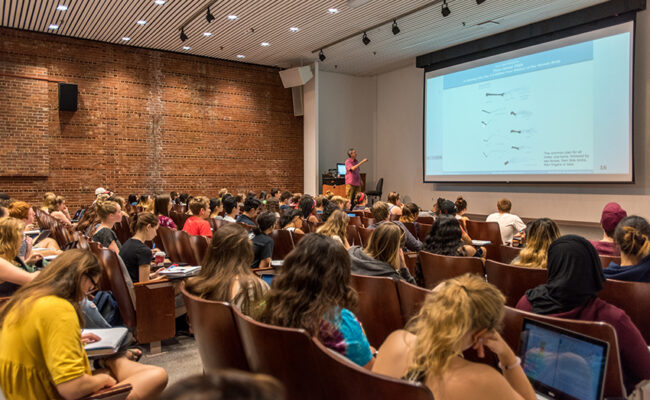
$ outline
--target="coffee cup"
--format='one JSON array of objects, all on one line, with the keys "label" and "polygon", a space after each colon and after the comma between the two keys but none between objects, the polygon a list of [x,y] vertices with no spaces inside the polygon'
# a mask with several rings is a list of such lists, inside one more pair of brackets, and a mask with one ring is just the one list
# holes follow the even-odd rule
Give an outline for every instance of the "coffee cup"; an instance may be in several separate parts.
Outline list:
[{"label": "coffee cup", "polygon": [[163,264],[165,259],[166,253],[161,251],[159,251],[155,253],[154,258],[156,264],[159,265]]}]

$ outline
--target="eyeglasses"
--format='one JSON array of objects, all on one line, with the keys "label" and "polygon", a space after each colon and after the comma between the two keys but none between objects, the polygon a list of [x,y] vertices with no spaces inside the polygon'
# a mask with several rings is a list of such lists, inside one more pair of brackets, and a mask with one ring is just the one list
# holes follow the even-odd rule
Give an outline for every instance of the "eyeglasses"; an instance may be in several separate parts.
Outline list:
[{"label": "eyeglasses", "polygon": [[93,286],[94,287],[90,290],[93,290],[98,289],[98,286],[94,279],[88,274],[86,274],[86,275],[91,282]]}]

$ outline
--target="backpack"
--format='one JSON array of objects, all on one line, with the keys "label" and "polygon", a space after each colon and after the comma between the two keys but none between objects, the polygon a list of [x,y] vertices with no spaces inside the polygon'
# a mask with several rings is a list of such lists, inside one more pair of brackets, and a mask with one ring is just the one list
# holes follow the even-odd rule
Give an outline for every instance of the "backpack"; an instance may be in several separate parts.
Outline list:
[{"label": "backpack", "polygon": [[96,292],[92,301],[96,306],[98,310],[105,320],[112,326],[119,326],[123,324],[122,320],[117,303],[110,291],[99,291]]}]

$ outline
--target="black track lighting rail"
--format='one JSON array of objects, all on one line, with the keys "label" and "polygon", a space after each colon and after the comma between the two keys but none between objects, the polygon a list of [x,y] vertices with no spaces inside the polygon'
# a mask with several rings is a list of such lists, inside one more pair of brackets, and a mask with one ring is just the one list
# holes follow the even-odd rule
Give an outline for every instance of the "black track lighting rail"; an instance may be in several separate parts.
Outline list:
[{"label": "black track lighting rail", "polygon": [[208,12],[210,7],[215,4],[219,0],[211,0],[211,1],[206,4],[206,5],[202,7],[189,17],[177,28],[179,32],[186,27],[194,20],[198,17],[207,13]]}]

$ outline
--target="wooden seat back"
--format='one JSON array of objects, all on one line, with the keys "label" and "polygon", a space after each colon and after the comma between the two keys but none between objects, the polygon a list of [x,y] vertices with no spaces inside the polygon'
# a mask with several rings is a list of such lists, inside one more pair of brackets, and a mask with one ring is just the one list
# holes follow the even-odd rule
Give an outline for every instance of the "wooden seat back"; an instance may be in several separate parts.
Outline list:
[{"label": "wooden seat back", "polygon": [[647,344],[650,345],[650,319],[646,306],[650,304],[650,283],[642,282],[632,282],[607,279],[604,284],[603,290],[598,293],[598,297],[607,302],[624,310],[642,334]]},{"label": "wooden seat back", "polygon": [[390,333],[404,326],[397,290],[393,279],[385,277],[377,277],[351,274],[350,285],[358,294],[358,307],[355,314],[363,326],[365,332],[370,344],[378,348]]},{"label": "wooden seat back", "polygon": [[363,224],[360,216],[355,215],[354,217],[349,217],[349,225],[363,226]]},{"label": "wooden seat back", "polygon": [[399,300],[400,308],[404,325],[408,323],[410,319],[418,313],[426,297],[432,291],[409,283],[402,280],[396,282]]},{"label": "wooden seat back", "polygon": [[193,265],[201,265],[209,246],[209,240],[207,237],[198,235],[190,235],[189,238],[191,248],[196,260],[197,260],[197,264]]},{"label": "wooden seat back", "polygon": [[423,223],[424,224],[433,225],[434,221],[434,218],[431,216],[419,216],[416,218],[416,222],[419,224]]},{"label": "wooden seat back", "polygon": [[521,252],[522,248],[504,245],[500,245],[497,249],[498,249],[496,256],[491,258],[495,261],[502,262],[500,263],[510,264]]},{"label": "wooden seat back", "polygon": [[527,290],[546,283],[548,277],[548,273],[546,269],[535,269],[515,266],[498,262],[491,260],[487,260],[485,266],[487,281],[496,286],[506,297],[506,305],[514,307]]},{"label": "wooden seat back", "polygon": [[97,255],[100,265],[105,273],[109,283],[110,289],[117,303],[124,324],[134,332],[136,329],[136,311],[133,299],[134,298],[133,289],[128,287],[126,279],[120,266],[117,254],[111,250],[107,249],[100,249]]},{"label": "wooden seat back", "polygon": [[370,229],[372,228],[357,227],[359,233],[361,244],[361,246],[365,248],[368,244],[374,228]]},{"label": "wooden seat back", "polygon": [[282,260],[293,250],[294,246],[292,236],[290,231],[282,229],[277,229],[272,231],[271,235],[270,235],[274,242],[272,260]]},{"label": "wooden seat back", "polygon": [[361,241],[358,230],[358,226],[349,224],[346,229],[346,235],[348,242],[349,246],[354,246],[361,245]]},{"label": "wooden seat back", "polygon": [[115,233],[119,241],[123,244],[133,235],[130,229],[129,220],[126,216],[122,215],[121,221],[113,225],[112,229]]},{"label": "wooden seat back", "polygon": [[248,370],[248,365],[233,314],[232,307],[229,303],[202,299],[189,293],[182,284],[181,290],[189,319],[198,347],[204,371],[228,368],[244,370]]},{"label": "wooden seat back", "polygon": [[502,337],[514,351],[518,351],[520,342],[520,338],[524,317],[536,320],[553,325],[599,339],[609,343],[609,352],[605,374],[604,397],[621,397],[625,398],[627,396],[623,382],[619,349],[616,332],[614,328],[609,324],[602,322],[595,322],[556,318],[522,311],[511,307],[506,307]]},{"label": "wooden seat back", "polygon": [[621,257],[619,256],[615,256],[599,255],[599,257],[601,261],[602,268],[606,268],[613,262],[618,265],[620,265],[621,261]]},{"label": "wooden seat back", "polygon": [[417,237],[420,241],[424,243],[433,225],[431,224],[422,223],[418,222],[417,227]]},{"label": "wooden seat back", "polygon": [[441,281],[468,273],[473,273],[479,275],[482,279],[484,276],[484,267],[481,259],[473,257],[466,257],[448,256],[433,254],[422,250],[419,254],[425,286],[428,289],[432,289]]},{"label": "wooden seat back", "polygon": [[172,262],[182,262],[182,260],[177,247],[174,232],[171,228],[160,226],[157,232],[158,236],[162,242],[167,256]]},{"label": "wooden seat back", "polygon": [[418,238],[418,236],[416,226],[413,222],[403,222],[403,224],[410,233],[416,238]]},{"label": "wooden seat back", "polygon": [[190,241],[190,235],[184,231],[179,230],[173,231],[175,242],[175,244],[181,260],[181,262],[186,263],[190,265],[199,265],[200,261],[197,257],[192,248]]},{"label": "wooden seat back", "polygon": [[366,214],[365,213],[363,218],[362,216],[362,225],[367,228],[368,227],[374,224],[375,222],[374,218],[371,216],[366,216]]},{"label": "wooden seat back", "polygon": [[488,240],[492,242],[492,245],[501,245],[502,241],[501,234],[499,226],[497,222],[489,222],[468,220],[466,222],[468,234],[472,239],[481,240]]}]

